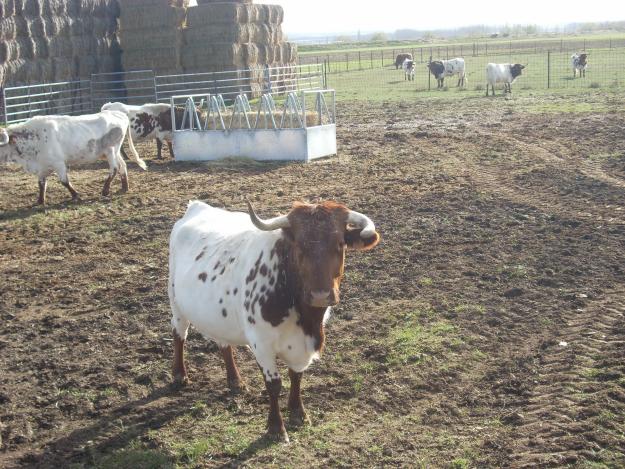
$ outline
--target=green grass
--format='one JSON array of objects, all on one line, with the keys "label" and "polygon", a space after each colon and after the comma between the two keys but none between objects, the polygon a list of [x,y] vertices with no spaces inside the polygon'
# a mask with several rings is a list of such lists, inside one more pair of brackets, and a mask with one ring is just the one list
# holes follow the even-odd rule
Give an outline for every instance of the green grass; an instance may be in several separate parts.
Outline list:
[{"label": "green grass", "polygon": [[[404,100],[413,97],[434,96],[452,98],[482,97],[485,93],[486,76],[485,71],[487,62],[518,62],[528,65],[522,74],[512,86],[514,97],[539,93],[547,93],[552,94],[566,90],[577,92],[585,91],[592,92],[622,91],[625,87],[621,65],[625,59],[625,48],[617,50],[596,50],[592,52],[585,78],[573,79],[570,63],[570,53],[552,53],[548,62],[546,53],[473,57],[465,55],[467,78],[466,89],[456,88],[457,80],[452,77],[446,79],[444,90],[436,90],[436,80],[430,75],[425,63],[421,63],[417,59],[415,81],[406,81],[402,71],[386,65],[382,68],[379,60],[368,60],[344,62],[331,62],[327,70],[327,87],[336,89],[338,100]],[[584,108],[584,103],[570,104],[576,108],[576,112],[591,111],[590,107]],[[498,97],[503,96],[501,87],[496,90]]]}]

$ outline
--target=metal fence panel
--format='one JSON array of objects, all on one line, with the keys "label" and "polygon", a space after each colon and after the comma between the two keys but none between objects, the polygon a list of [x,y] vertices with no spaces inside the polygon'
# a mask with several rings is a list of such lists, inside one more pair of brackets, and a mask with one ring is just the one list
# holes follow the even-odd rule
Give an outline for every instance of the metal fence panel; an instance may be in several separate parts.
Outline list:
[{"label": "metal fence panel", "polygon": [[108,102],[121,102],[128,104],[140,105],[149,102],[156,102],[155,76],[152,70],[134,71],[94,74],[91,78],[91,100],[93,112],[99,111],[102,105]]},{"label": "metal fence panel", "polygon": [[54,114],[73,115],[91,112],[90,95],[90,86],[88,80],[55,83],[48,83],[26,86],[8,87],[4,89],[3,104],[5,125],[21,122],[38,115],[50,115]]}]

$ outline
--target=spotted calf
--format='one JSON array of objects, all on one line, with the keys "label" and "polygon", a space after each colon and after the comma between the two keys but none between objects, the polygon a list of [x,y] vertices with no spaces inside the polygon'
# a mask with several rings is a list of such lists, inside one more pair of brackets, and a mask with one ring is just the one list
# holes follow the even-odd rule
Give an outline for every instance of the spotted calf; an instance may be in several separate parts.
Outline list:
[{"label": "spotted calf", "polygon": [[255,356],[264,378],[270,402],[268,433],[288,442],[288,437],[279,408],[278,399],[282,384],[276,361],[278,357],[288,365],[291,384],[288,405],[291,423],[297,425],[308,421],[300,395],[301,375],[320,354],[324,345],[324,325],[329,316],[331,306],[338,303],[346,250],[368,250],[377,245],[380,238],[372,221],[366,216],[333,202],[310,204],[296,203],[287,215],[265,221],[258,218],[250,204],[248,214],[226,211],[195,201],[190,203],[184,216],[175,224],[170,238],[169,289],[174,340],[174,358],[173,375],[176,382],[184,384],[188,379],[183,357],[188,328],[191,324],[206,337],[218,343],[225,361],[228,385],[234,390],[242,388],[242,380],[234,360],[233,346],[248,345]]}]

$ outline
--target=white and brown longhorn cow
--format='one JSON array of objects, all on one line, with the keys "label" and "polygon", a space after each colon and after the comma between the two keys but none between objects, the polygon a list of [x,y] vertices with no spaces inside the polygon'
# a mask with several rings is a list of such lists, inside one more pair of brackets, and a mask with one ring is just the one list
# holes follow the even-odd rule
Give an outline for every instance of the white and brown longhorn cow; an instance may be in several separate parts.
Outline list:
[{"label": "white and brown longhorn cow", "polygon": [[[78,194],[70,182],[68,174],[68,165],[78,165],[95,161],[103,156],[107,159],[109,166],[109,175],[105,181],[102,193],[105,197],[109,195],[111,183],[119,170],[121,177],[122,191],[128,191],[127,167],[120,153],[121,146],[129,128],[129,120],[125,114],[113,110],[90,115],[74,116],[37,116],[23,123],[16,124],[0,130],[0,162],[11,162],[19,164],[27,171],[39,177],[39,204],[45,204],[47,177],[56,172],[61,182],[70,192],[73,200],[78,199]],[[146,169],[146,165],[137,153],[129,132],[128,143],[132,154],[132,158],[142,169]]]},{"label": "white and brown longhorn cow", "polygon": [[[174,154],[172,146],[172,126],[171,105],[160,103],[149,103],[142,105],[129,105],[118,102],[110,102],[103,105],[101,110],[113,110],[125,113],[129,117],[132,137],[135,141],[139,141],[156,140],[157,148],[157,158],[162,159],[162,152],[163,140],[167,143],[170,155],[174,159]],[[184,108],[180,107],[175,108],[177,127],[181,124],[184,112]],[[122,147],[122,155],[126,156]]]},{"label": "white and brown longhorn cow", "polygon": [[338,303],[346,250],[368,250],[376,246],[380,238],[372,221],[364,215],[333,202],[314,204],[295,203],[289,214],[264,221],[259,219],[248,202],[249,214],[222,210],[198,201],[189,202],[186,213],[174,226],[170,240],[169,275],[168,288],[171,307],[174,342],[173,374],[175,382],[182,384],[188,382],[184,358],[184,345],[191,323],[203,335],[214,340],[220,348],[226,365],[228,386],[233,390],[239,390],[243,384],[234,359],[233,346],[248,345],[255,357],[263,375],[270,401],[268,433],[287,442],[288,437],[279,408],[278,399],[282,384],[276,361],[278,357],[288,365],[291,384],[288,405],[292,425],[300,425],[309,421],[301,401],[300,386],[302,375],[314,359],[318,358],[324,346],[324,324],[329,317],[330,307]]}]

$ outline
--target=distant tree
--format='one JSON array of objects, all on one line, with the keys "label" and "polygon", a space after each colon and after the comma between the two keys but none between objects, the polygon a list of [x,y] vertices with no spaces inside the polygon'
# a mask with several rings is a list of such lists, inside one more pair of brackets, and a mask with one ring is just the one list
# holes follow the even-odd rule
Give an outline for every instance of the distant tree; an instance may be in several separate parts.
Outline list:
[{"label": "distant tree", "polygon": [[383,42],[387,41],[387,37],[386,33],[382,32],[376,32],[371,35],[371,41],[378,42]]}]

